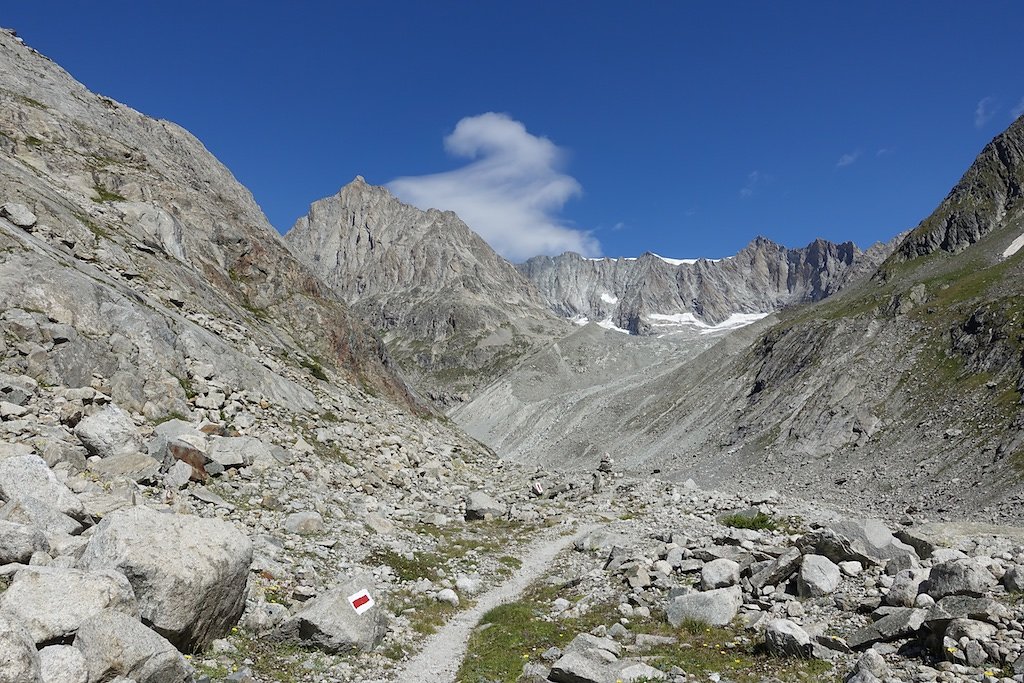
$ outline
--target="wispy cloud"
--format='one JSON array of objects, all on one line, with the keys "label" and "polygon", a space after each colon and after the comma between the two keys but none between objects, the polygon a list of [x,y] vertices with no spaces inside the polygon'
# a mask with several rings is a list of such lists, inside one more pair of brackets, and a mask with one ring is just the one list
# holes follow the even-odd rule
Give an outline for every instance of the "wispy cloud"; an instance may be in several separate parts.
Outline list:
[{"label": "wispy cloud", "polygon": [[997,103],[995,98],[991,96],[986,96],[979,101],[976,107],[974,117],[974,124],[976,128],[981,128],[987,124],[993,117],[997,110]]},{"label": "wispy cloud", "polygon": [[837,168],[847,167],[855,163],[860,158],[861,154],[860,149],[852,152],[843,154],[836,163]]},{"label": "wispy cloud", "polygon": [[570,227],[557,215],[568,200],[581,194],[582,188],[574,178],[561,172],[565,153],[551,141],[529,133],[523,124],[504,114],[490,112],[460,120],[452,133],[444,139],[445,149],[452,155],[471,160],[466,165],[452,171],[422,176],[397,178],[387,185],[399,198],[421,208],[435,208],[454,211],[498,252],[515,262],[540,254],[555,254],[570,250],[589,256],[601,255],[600,243],[589,232]]},{"label": "wispy cloud", "polygon": [[772,180],[772,176],[757,170],[753,170],[748,174],[746,183],[740,190],[740,196],[745,199],[752,197],[762,186],[768,183]]},{"label": "wispy cloud", "polygon": [[1024,114],[1024,98],[1022,98],[1015,107],[1011,110],[1011,116],[1013,120],[1015,120]]},{"label": "wispy cloud", "polygon": [[893,153],[892,149],[884,147],[878,149],[875,153],[875,157],[881,157],[886,156]]}]

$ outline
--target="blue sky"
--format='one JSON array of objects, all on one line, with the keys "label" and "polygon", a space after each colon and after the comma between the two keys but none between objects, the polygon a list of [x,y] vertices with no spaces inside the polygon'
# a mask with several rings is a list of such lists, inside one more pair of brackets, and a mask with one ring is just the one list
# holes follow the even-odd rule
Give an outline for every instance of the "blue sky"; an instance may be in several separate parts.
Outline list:
[{"label": "blue sky", "polygon": [[447,203],[512,259],[569,246],[613,256],[651,251],[674,258],[733,254],[759,233],[794,247],[818,237],[869,244],[911,227],[935,208],[984,145],[1024,107],[1024,79],[1019,49],[1024,3],[1016,2],[561,2],[286,2],[182,0],[175,3],[36,1],[5,6],[0,20],[95,91],[189,128],[250,188],[274,225],[283,231],[314,202],[360,174],[416,203]]}]

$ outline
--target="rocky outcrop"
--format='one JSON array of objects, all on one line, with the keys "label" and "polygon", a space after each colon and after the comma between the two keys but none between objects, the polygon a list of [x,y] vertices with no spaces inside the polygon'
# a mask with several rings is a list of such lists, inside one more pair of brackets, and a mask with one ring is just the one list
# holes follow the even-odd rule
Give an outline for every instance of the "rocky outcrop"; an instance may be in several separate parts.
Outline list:
[{"label": "rocky outcrop", "polygon": [[552,314],[537,290],[452,212],[424,211],[398,201],[385,188],[368,185],[360,176],[340,190],[338,194],[315,202],[285,236],[290,249],[355,310],[384,334],[390,348],[426,390],[442,400],[490,379],[540,341],[547,341],[565,332],[567,327]]},{"label": "rocky outcrop", "polygon": [[618,258],[591,259],[569,252],[556,257],[538,256],[516,266],[545,296],[554,310],[564,317],[608,322],[636,334],[658,334],[680,325],[706,329],[745,316],[763,315],[794,305],[817,301],[836,293],[849,282],[871,273],[897,244],[878,244],[864,253],[852,243],[836,244],[820,239],[801,249],[789,249],[760,236],[734,256],[722,259],[666,259],[648,252],[636,259]]},{"label": "rocky outcrop", "polygon": [[[412,406],[417,405],[395,373],[382,342],[307,267],[293,257],[250,195],[195,137],[168,121],[158,121],[85,89],[54,63],[23,45],[5,30],[0,35],[0,199],[6,208],[0,214],[0,315],[9,322],[21,348],[20,371],[51,384],[88,385],[95,371],[110,379],[109,392],[121,407],[141,410],[152,419],[189,412],[185,356],[212,365],[232,376],[232,385],[286,400],[297,399],[295,388],[277,373],[245,359],[248,344],[275,349],[282,364],[328,371]],[[205,328],[215,319],[233,327],[233,333]]]},{"label": "rocky outcrop", "polygon": [[[893,265],[939,251],[955,253],[960,252],[994,231],[1020,221],[1024,213],[1024,115],[987,145],[961,179],[936,210],[916,227],[899,247],[890,260]],[[883,274],[892,272],[887,268]]]}]

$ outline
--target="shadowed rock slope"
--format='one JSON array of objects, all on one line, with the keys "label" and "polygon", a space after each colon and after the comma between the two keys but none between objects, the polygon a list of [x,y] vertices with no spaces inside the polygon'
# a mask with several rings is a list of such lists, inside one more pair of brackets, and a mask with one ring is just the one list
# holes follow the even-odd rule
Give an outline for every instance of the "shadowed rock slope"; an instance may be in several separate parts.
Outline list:
[{"label": "shadowed rock slope", "polygon": [[[776,324],[769,319],[737,332],[695,358],[669,365],[657,364],[598,397],[586,411],[577,411],[525,363],[513,375],[491,386],[473,403],[454,414],[459,423],[509,456],[556,466],[596,466],[598,454],[608,451],[629,468],[662,470],[676,477],[778,486],[812,495],[847,500],[857,498],[892,513],[922,509],[940,513],[969,512],[994,519],[1021,516],[1021,469],[1024,465],[1024,418],[1020,408],[1024,383],[1024,255],[1016,250],[1024,241],[1024,205],[1021,195],[1023,121],[1018,120],[984,150],[936,212],[921,223],[869,281],[862,281],[817,304],[780,313]],[[506,417],[508,408],[552,417],[553,425],[537,419],[546,434],[522,435]],[[522,400],[524,386],[542,398]],[[518,412],[517,424],[531,420]]]}]

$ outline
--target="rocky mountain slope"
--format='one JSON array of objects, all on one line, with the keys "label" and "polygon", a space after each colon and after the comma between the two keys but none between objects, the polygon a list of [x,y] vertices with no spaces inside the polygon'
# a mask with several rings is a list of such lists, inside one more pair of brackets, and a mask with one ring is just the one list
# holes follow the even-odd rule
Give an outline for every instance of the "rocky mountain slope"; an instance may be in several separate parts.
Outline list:
[{"label": "rocky mountain slope", "polygon": [[[624,473],[608,462],[595,472],[558,472],[506,462],[419,406],[393,371],[381,345],[328,286],[287,252],[245,190],[187,132],[90,93],[59,67],[0,31],[0,662],[0,681],[16,683],[151,683],[511,680],[589,683],[644,680],[764,682],[776,680],[924,681],[1024,681],[1024,616],[1010,595],[1024,588],[1024,529],[929,523],[915,510],[894,526],[774,492],[726,493]],[[720,409],[713,401],[687,407],[676,392],[689,381],[698,401],[719,379],[714,370],[752,352],[757,378],[738,374],[733,389],[752,379],[756,393],[797,386],[806,365],[776,366],[768,359],[802,319],[784,316],[780,334],[749,350],[758,325],[724,336],[694,333],[689,341],[620,335],[590,324],[536,358],[528,401],[543,399],[549,374],[594,397],[625,395],[628,376],[678,402],[666,412],[638,415],[657,429],[685,416],[697,425]],[[898,294],[910,271],[896,269],[887,281],[839,293],[831,317],[862,312],[864,292],[883,292],[894,317],[930,314],[1017,266],[996,256],[997,272],[973,262],[966,282],[950,277]],[[972,366],[985,366],[998,394],[1020,358],[1000,353],[1017,342],[1004,326],[989,335],[987,311],[948,338]],[[1010,233],[998,226],[979,242],[1007,254]],[[470,628],[475,605],[499,605],[482,616],[487,627]],[[636,392],[637,407],[651,410],[650,395]]]},{"label": "rocky mountain slope", "polygon": [[393,355],[429,396],[443,403],[458,399],[460,394],[496,377],[527,351],[567,333],[571,328],[551,313],[539,293],[452,212],[423,211],[398,201],[385,188],[372,186],[359,177],[334,196],[314,202],[307,216],[300,218],[285,237],[291,249],[348,304],[382,333]]},{"label": "rocky mountain slope", "polygon": [[[157,417],[180,411],[185,395],[176,378],[187,378],[179,354],[243,364],[223,349],[228,339],[185,317],[206,314],[251,328],[247,343],[275,349],[284,362],[334,368],[374,390],[412,402],[378,338],[289,253],[248,192],[194,137],[172,123],[150,119],[127,107],[91,93],[49,60],[26,49],[5,33],[0,45],[0,176],[6,200],[25,204],[37,217],[32,226],[16,226],[3,221],[4,276],[0,281],[6,307],[45,312],[53,324],[69,326],[68,338],[39,358],[38,376],[52,382],[80,383],[96,370],[111,378],[115,399]],[[232,371],[233,379],[245,388],[274,389],[283,400],[288,392],[262,367]],[[83,379],[82,365],[93,366]]]},{"label": "rocky mountain slope", "polygon": [[688,260],[666,259],[648,252],[636,259],[619,258],[589,259],[570,252],[554,257],[538,256],[516,266],[545,296],[554,310],[564,317],[608,322],[637,335],[661,334],[684,327],[706,329],[716,326],[737,326],[785,307],[822,300],[858,278],[870,274],[891,252],[899,241],[875,245],[864,253],[852,243],[836,244],[820,239],[801,249],[786,248],[760,236],[734,256],[719,260],[697,259]]},{"label": "rocky mountain slope", "polygon": [[[869,281],[861,281],[816,304],[780,313],[778,318],[734,333],[699,356],[668,365],[656,363],[600,393],[574,392],[566,375],[538,373],[529,360],[453,415],[460,424],[507,456],[550,466],[595,466],[598,455],[607,451],[631,468],[730,484],[768,484],[838,500],[856,497],[891,514],[921,508],[951,514],[967,511],[993,519],[1021,517],[1022,418],[1020,401],[1024,378],[1021,348],[1022,257],[1021,146],[1024,124],[1020,119],[983,151],[945,202],[911,234]],[[605,353],[579,359],[578,373],[584,376],[607,361]],[[572,363],[562,346],[551,352]],[[522,431],[524,424],[537,424],[539,431]]]}]

